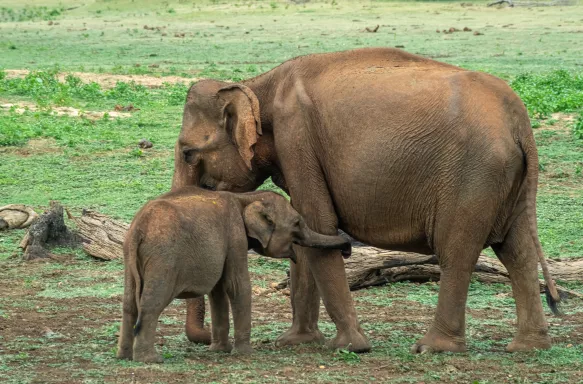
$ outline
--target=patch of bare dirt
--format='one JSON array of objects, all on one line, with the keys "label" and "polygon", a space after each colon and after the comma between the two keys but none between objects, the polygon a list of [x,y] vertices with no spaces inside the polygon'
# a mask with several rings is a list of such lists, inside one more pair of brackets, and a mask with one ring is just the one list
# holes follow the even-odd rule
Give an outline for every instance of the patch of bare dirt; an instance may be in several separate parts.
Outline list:
[{"label": "patch of bare dirt", "polygon": [[[551,119],[547,120],[541,128],[546,130],[550,130],[560,132],[569,132],[575,120],[576,116],[575,114],[564,113],[558,112],[560,113],[555,113],[551,115]],[[553,124],[549,124],[549,122],[553,122]]]},{"label": "patch of bare dirt", "polygon": [[[116,106],[114,111],[85,111],[71,107],[50,107],[50,113],[57,116],[82,117],[94,120],[101,119],[106,117],[110,119],[121,118],[127,118],[131,116],[131,114],[126,112],[119,112],[122,111],[129,111],[140,110],[131,106],[131,109],[124,109],[126,107]],[[17,103],[6,103],[0,104],[0,109],[5,110],[12,110],[18,114],[23,114],[27,111],[38,111],[40,108],[33,103],[23,102],[22,101]]]},{"label": "patch of bare dirt", "polygon": [[[65,77],[69,74],[79,78],[82,82],[87,83],[95,82],[104,88],[114,88],[117,82],[134,82],[137,84],[150,88],[158,88],[162,87],[164,83],[186,83],[200,80],[200,78],[187,78],[176,76],[170,76],[158,77],[146,75],[124,75],[108,74],[84,72],[69,72],[67,73],[59,73],[58,75],[59,81],[65,81]],[[22,78],[29,74],[30,70],[16,69],[7,69],[5,71],[7,78]]]}]

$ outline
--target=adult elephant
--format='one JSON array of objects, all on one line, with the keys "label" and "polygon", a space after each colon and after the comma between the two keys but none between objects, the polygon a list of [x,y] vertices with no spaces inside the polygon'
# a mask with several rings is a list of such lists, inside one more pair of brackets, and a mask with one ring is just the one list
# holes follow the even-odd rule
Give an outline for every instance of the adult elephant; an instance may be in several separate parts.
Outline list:
[{"label": "adult elephant", "polygon": [[[436,318],[426,335],[413,346],[412,351],[465,351],[465,307],[471,275],[481,250],[490,245],[509,271],[517,307],[518,331],[507,349],[513,351],[551,347],[539,292],[537,264],[540,260],[554,302],[560,300],[545,264],[537,233],[535,208],[538,172],[537,152],[527,112],[522,102],[503,81],[487,74],[472,72],[388,47],[303,56],[286,62],[267,73],[236,85],[207,79],[194,84],[188,92],[181,132],[175,148],[174,187],[195,184],[216,190],[248,191],[257,188],[269,177],[291,196],[291,201],[313,230],[332,236],[340,228],[362,242],[385,249],[437,254],[442,272]],[[332,347],[348,347],[354,351],[367,351],[371,347],[358,322],[339,252],[297,247],[298,264],[291,266],[292,327],[277,339],[280,345],[323,340],[317,325],[320,295],[338,331]],[[203,301],[190,301],[186,330],[193,340],[204,341],[208,334],[202,327]]]}]

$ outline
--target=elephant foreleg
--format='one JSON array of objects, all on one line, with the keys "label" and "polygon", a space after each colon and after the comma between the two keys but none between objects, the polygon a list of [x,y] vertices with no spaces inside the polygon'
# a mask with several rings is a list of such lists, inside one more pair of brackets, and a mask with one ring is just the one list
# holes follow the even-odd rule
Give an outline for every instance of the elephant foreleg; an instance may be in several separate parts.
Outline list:
[{"label": "elephant foreleg", "polygon": [[[369,351],[371,347],[359,324],[346,277],[343,259],[339,251],[296,247],[298,264],[292,268],[291,284],[294,319],[292,328],[279,338],[279,344],[294,344],[310,341],[318,341],[323,340],[317,326],[319,303],[318,292],[321,296],[327,311],[337,328],[337,337],[330,343],[334,347],[348,348],[353,351],[362,352]],[[288,137],[280,137],[282,142],[295,144],[280,154],[282,164],[302,164],[302,167],[288,167],[283,170],[286,182],[289,187],[292,205],[304,218],[309,228],[324,235],[337,235],[338,220],[324,176],[315,155],[307,149],[311,147],[307,142]],[[279,126],[296,127],[285,132],[297,132],[302,130],[306,120],[300,115],[296,115],[289,120],[279,122]]]}]

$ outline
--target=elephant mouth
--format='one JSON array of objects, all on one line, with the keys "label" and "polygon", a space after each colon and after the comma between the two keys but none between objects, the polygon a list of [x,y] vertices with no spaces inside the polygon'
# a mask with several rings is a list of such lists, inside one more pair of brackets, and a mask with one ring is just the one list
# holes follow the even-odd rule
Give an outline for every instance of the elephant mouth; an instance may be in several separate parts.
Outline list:
[{"label": "elephant mouth", "polygon": [[206,190],[215,191],[217,190],[216,186],[208,184],[201,184],[200,187]]},{"label": "elephant mouth", "polygon": [[219,182],[208,175],[207,174],[203,174],[200,179],[198,185],[202,188],[207,190],[216,191],[219,189],[218,187],[220,183]]}]

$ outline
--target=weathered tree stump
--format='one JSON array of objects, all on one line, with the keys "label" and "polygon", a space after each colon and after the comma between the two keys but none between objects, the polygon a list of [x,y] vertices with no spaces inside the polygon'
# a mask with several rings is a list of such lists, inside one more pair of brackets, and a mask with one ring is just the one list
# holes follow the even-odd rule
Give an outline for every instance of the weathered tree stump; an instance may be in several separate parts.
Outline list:
[{"label": "weathered tree stump", "polygon": [[78,237],[68,229],[64,222],[63,211],[63,207],[57,202],[51,200],[49,210],[45,212],[31,225],[29,230],[21,242],[20,247],[24,249],[23,260],[30,260],[42,258],[46,258],[50,256],[49,247],[58,246],[74,246],[78,244]]}]

